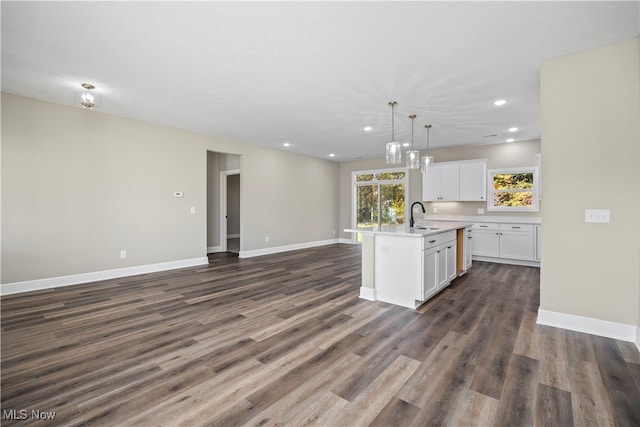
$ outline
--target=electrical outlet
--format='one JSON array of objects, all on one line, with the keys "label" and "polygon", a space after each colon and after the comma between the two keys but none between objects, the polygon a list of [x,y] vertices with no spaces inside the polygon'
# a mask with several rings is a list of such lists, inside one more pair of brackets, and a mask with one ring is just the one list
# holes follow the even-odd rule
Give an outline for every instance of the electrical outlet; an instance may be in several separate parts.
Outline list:
[{"label": "electrical outlet", "polygon": [[195,207],[191,207],[190,209],[190,213],[193,214],[197,213],[196,212],[196,208]]},{"label": "electrical outlet", "polygon": [[478,214],[484,214],[484,209],[482,208],[478,208],[477,211]]},{"label": "electrical outlet", "polygon": [[127,255],[127,254],[126,250],[121,250],[120,253],[120,259],[126,259]]},{"label": "electrical outlet", "polygon": [[438,210],[435,206],[433,209],[433,212],[434,214],[437,213],[437,209]]},{"label": "electrical outlet", "polygon": [[265,242],[267,242],[268,244],[269,240],[269,236],[266,236],[265,238]]}]

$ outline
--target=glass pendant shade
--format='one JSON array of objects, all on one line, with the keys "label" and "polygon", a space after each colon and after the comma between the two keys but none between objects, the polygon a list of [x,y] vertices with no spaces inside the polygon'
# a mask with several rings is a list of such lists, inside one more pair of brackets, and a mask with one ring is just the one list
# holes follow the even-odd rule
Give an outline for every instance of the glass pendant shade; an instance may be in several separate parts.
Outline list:
[{"label": "glass pendant shade", "polygon": [[434,163],[434,157],[429,155],[429,140],[430,128],[433,126],[430,124],[426,125],[425,126],[425,127],[427,131],[427,144],[426,155],[422,157],[421,165],[421,169],[422,173],[428,173],[432,164]]},{"label": "glass pendant shade", "polygon": [[434,163],[434,159],[433,156],[423,156],[422,159],[421,165],[422,173],[428,173],[432,164]]},{"label": "glass pendant shade", "polygon": [[411,120],[411,149],[406,152],[406,166],[410,169],[420,169],[420,155],[418,151],[414,149],[413,141],[414,133],[414,119],[416,118],[416,114],[408,116]]},{"label": "glass pendant shade", "polygon": [[420,169],[420,154],[418,150],[408,150],[406,153],[406,166],[410,169]]},{"label": "glass pendant shade", "polygon": [[386,164],[397,164],[401,163],[401,143],[393,141],[386,144]]}]

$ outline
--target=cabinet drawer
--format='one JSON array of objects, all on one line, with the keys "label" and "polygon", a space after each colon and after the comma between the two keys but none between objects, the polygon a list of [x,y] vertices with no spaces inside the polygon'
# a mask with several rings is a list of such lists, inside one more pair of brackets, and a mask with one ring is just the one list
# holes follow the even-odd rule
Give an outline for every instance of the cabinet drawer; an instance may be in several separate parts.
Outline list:
[{"label": "cabinet drawer", "polygon": [[472,229],[483,230],[494,230],[498,231],[500,228],[500,224],[498,223],[475,223],[472,225]]},{"label": "cabinet drawer", "polygon": [[500,231],[516,231],[529,232],[533,232],[534,228],[534,224],[500,224]]},{"label": "cabinet drawer", "polygon": [[457,233],[456,235],[456,230],[452,230],[439,234],[439,243],[446,243],[451,241],[455,241],[456,239]]},{"label": "cabinet drawer", "polygon": [[423,250],[429,249],[437,246],[440,242],[440,238],[441,234],[434,234],[436,235],[431,235],[423,237]]}]

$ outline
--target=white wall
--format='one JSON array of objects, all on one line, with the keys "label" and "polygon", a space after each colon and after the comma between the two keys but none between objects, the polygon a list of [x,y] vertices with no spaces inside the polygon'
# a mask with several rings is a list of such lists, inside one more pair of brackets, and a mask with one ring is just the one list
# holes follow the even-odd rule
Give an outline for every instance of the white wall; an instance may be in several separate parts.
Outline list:
[{"label": "white wall", "polygon": [[[544,202],[542,213],[544,233],[541,273],[541,310],[634,326],[640,325],[639,293],[640,289],[640,233],[638,227],[640,202],[640,76],[638,39],[633,40],[549,61],[541,66],[542,146],[543,164],[542,187]],[[585,209],[610,209],[612,221],[608,224],[585,223]]]},{"label": "white wall", "polygon": [[[207,247],[207,150],[242,156],[242,221],[243,249],[249,250],[322,241],[334,238],[332,231],[338,228],[338,163],[132,120],[2,93],[2,284],[205,257]],[[172,197],[175,190],[184,192],[184,198]],[[127,259],[120,259],[120,250],[127,250]],[[196,214],[189,213],[191,206],[196,208]],[[265,235],[270,235],[270,243],[265,242]]]}]

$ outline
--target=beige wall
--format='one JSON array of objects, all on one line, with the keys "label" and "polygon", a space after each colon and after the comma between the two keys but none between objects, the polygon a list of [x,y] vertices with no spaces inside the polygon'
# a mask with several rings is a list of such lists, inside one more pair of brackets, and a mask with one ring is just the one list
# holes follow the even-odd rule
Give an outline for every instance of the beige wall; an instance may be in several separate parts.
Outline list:
[{"label": "beige wall", "polygon": [[[638,163],[640,152],[640,80],[638,39],[621,43],[549,61],[541,66],[542,145],[543,165],[542,189],[544,198],[542,217],[544,228],[543,253],[541,272],[541,309],[632,325],[639,325],[640,241],[638,222],[640,207],[640,170]],[[612,221],[608,224],[584,223],[585,209],[610,209]]]},{"label": "beige wall", "polygon": [[[2,93],[2,284],[202,257],[206,256],[207,240],[207,150],[242,156],[242,235],[243,251],[332,239],[338,227],[338,163],[108,115]],[[175,190],[184,192],[184,198],[172,197]],[[127,250],[127,259],[120,259],[120,250]],[[189,213],[192,206],[196,208],[196,214]]]},{"label": "beige wall", "polygon": [[[488,168],[496,168],[530,166],[537,166],[536,154],[540,154],[540,140],[525,141],[525,142],[459,147],[434,150],[430,151],[437,162],[489,158]],[[351,221],[352,187],[351,175],[353,171],[390,168],[382,157],[377,159],[359,160],[340,164],[340,229],[352,227]],[[510,212],[486,212],[486,202],[456,202],[428,203],[424,202],[428,214],[432,214],[435,206],[438,210],[437,215],[477,215],[477,208],[485,208],[485,215],[498,216],[540,216],[539,212],[516,213]],[[420,171],[411,171],[409,185],[410,201],[422,201],[422,175]],[[341,238],[351,239],[350,233],[342,233]],[[381,153],[383,155],[384,144],[380,143]]]}]

